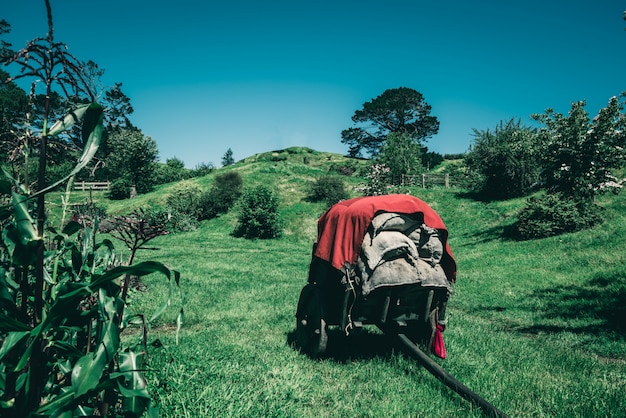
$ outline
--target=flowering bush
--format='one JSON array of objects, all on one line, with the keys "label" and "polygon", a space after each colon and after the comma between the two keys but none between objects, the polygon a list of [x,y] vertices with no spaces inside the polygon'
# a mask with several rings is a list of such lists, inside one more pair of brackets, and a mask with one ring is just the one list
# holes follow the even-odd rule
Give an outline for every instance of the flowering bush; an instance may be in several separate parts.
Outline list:
[{"label": "flowering bush", "polygon": [[366,174],[367,182],[364,188],[358,189],[366,196],[375,196],[388,194],[391,183],[391,169],[384,164],[374,164],[370,166],[370,171]]}]

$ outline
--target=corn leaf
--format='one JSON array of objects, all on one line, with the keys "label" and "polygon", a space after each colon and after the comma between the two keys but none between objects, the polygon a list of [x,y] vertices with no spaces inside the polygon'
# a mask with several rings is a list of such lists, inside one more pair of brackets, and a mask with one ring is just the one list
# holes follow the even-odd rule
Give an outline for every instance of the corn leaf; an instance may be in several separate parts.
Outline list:
[{"label": "corn leaf", "polygon": [[3,342],[2,346],[0,348],[0,360],[8,353],[17,346],[22,344],[29,336],[31,332],[25,331],[27,332],[10,332],[6,337]]},{"label": "corn leaf", "polygon": [[48,131],[48,135],[55,136],[69,129],[73,126],[81,121],[84,117],[86,112],[90,105],[86,104],[80,106],[75,109],[70,111],[61,119],[56,122]]},{"label": "corn leaf", "polygon": [[79,359],[72,370],[71,379],[72,387],[76,397],[86,394],[97,387],[109,362],[112,361],[118,351],[120,343],[119,334],[119,323],[117,315],[118,310],[116,299],[111,297],[106,296],[105,292],[99,291],[99,297],[100,305],[104,311],[105,317],[109,319],[105,323],[95,352],[87,354]]},{"label": "corn leaf", "polygon": [[126,351],[119,354],[120,361],[119,366],[120,371],[119,375],[124,378],[118,380],[118,385],[120,392],[124,397],[123,402],[124,410],[132,413],[136,416],[141,416],[148,406],[150,402],[150,396],[147,390],[147,383],[142,372],[144,368],[144,352],[136,352]]},{"label": "corn leaf", "polygon": [[39,239],[34,221],[30,215],[28,210],[26,198],[16,193],[12,193],[15,223],[17,227],[18,238],[21,244],[26,245],[27,243]]},{"label": "corn leaf", "polygon": [[[80,115],[84,120],[82,134],[84,145],[83,152],[76,165],[68,175],[51,185],[30,196],[32,198],[40,194],[45,193],[55,188],[77,174],[81,170],[92,160],[102,141],[103,125],[103,110],[102,106],[96,103],[91,103],[85,107],[84,111],[81,111]],[[74,116],[69,116],[73,120]],[[67,114],[64,119],[68,118]],[[76,110],[73,114],[76,115]],[[55,123],[54,127],[58,124]]]}]

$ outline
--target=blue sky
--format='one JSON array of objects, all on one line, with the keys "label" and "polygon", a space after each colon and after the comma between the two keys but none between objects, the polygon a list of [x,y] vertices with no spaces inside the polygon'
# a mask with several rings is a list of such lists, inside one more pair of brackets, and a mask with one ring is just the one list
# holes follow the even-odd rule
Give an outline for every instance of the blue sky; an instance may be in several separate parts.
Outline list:
[{"label": "blue sky", "polygon": [[[502,120],[519,119],[530,125],[529,115],[550,108],[566,114],[572,101],[587,100],[587,110],[593,114],[626,88],[626,23],[623,19],[626,1],[518,0],[501,1],[413,0],[220,1],[76,0],[51,0],[57,40],[67,44],[71,53],[81,60],[93,60],[106,70],[103,81],[109,86],[120,81],[135,110],[130,120],[158,143],[161,161],[176,156],[191,168],[202,162],[218,165],[229,147],[237,160],[256,153],[304,145],[320,151],[347,153],[347,147],[341,143],[341,130],[352,126],[351,117],[363,104],[390,88],[409,87],[421,92],[440,122],[440,131],[427,142],[429,149],[443,154],[465,152],[471,143],[473,129],[492,129]],[[12,32],[4,38],[18,48],[34,37],[46,35],[47,27],[44,0],[28,0],[3,5],[0,15],[12,25]]]}]

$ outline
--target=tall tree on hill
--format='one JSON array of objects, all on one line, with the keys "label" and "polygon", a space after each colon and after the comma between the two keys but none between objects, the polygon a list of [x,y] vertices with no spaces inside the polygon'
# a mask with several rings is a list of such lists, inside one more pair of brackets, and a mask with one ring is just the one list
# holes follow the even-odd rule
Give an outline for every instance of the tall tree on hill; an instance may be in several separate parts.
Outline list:
[{"label": "tall tree on hill", "polygon": [[231,165],[233,165],[235,162],[233,155],[233,152],[231,148],[228,148],[222,159],[222,165],[225,167]]},{"label": "tall tree on hill", "polygon": [[363,108],[354,112],[352,120],[356,126],[341,131],[342,138],[341,142],[349,146],[349,156],[359,156],[364,151],[371,156],[375,156],[380,150],[387,137],[391,133],[405,134],[420,145],[428,138],[437,133],[439,128],[439,121],[435,116],[431,116],[431,107],[424,99],[422,94],[411,88],[402,87],[393,89],[388,89],[379,96],[363,104]]}]

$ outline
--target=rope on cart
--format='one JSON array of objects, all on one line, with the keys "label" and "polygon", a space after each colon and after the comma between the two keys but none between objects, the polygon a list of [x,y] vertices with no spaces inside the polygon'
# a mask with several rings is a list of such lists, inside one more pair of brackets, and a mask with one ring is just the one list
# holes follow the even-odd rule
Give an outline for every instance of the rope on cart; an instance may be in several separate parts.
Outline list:
[{"label": "rope on cart", "polygon": [[348,336],[353,328],[352,315],[353,308],[355,304],[357,295],[355,286],[356,284],[355,279],[356,275],[354,271],[354,266],[347,262],[346,262],[342,269],[345,278],[346,290],[352,294],[352,300],[349,307],[347,311],[347,321],[344,330],[345,335]]}]

